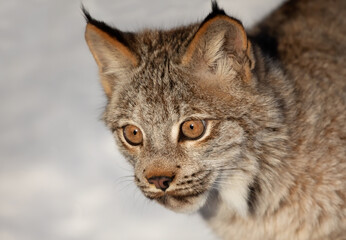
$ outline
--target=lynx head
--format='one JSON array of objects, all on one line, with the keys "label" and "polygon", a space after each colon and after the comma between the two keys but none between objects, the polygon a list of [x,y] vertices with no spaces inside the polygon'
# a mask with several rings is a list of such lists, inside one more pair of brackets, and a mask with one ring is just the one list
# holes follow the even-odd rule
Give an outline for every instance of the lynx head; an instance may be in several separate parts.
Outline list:
[{"label": "lynx head", "polygon": [[104,115],[104,121],[113,133],[120,150],[134,168],[135,182],[147,198],[153,199],[174,211],[189,212],[198,210],[205,204],[212,190],[217,190],[234,209],[241,213],[246,212],[249,189],[254,180],[259,168],[259,163],[253,152],[256,130],[255,122],[262,122],[269,118],[267,106],[269,100],[262,97],[256,86],[255,65],[252,48],[242,25],[239,21],[228,16],[213,3],[213,10],[203,22],[169,30],[146,30],[136,33],[120,31],[92,18],[88,12],[84,11],[87,21],[85,36],[88,45],[98,65],[101,82],[108,100]]}]

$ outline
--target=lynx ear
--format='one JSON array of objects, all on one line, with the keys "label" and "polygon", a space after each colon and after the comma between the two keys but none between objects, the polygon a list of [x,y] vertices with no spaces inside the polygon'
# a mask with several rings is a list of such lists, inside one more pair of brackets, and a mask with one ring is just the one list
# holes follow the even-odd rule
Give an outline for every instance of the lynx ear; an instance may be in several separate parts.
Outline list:
[{"label": "lynx ear", "polygon": [[224,73],[229,70],[225,68],[232,68],[231,64],[230,57],[235,57],[244,60],[241,64],[246,62],[248,66],[245,66],[246,75],[250,74],[250,70],[254,68],[254,60],[251,45],[248,39],[244,28],[240,22],[226,15],[223,10],[218,9],[216,3],[213,7],[213,12],[205,19],[189,44],[186,51],[183,56],[181,62],[183,66],[189,66],[202,69],[213,69],[220,74]]},{"label": "lynx ear", "polygon": [[101,83],[107,96],[110,97],[113,89],[116,78],[120,78],[128,73],[133,68],[137,66],[138,60],[134,53],[129,48],[126,44],[124,33],[108,26],[104,23],[93,19],[87,11],[83,8],[87,23],[85,34],[85,38],[91,52],[98,66],[101,79]]}]

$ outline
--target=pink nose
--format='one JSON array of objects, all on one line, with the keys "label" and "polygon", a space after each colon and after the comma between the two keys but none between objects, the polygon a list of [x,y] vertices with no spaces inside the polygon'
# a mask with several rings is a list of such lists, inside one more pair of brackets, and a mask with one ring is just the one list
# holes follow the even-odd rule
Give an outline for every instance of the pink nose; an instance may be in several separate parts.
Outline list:
[{"label": "pink nose", "polygon": [[173,180],[174,177],[160,176],[154,176],[147,179],[150,184],[154,184],[157,189],[162,189],[160,190],[164,191],[168,188],[170,184]]}]

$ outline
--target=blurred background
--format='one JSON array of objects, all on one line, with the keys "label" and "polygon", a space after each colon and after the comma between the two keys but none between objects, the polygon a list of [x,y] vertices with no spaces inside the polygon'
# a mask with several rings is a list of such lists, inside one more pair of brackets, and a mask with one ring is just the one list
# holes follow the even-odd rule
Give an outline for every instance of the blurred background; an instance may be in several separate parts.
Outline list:
[{"label": "blurred background", "polygon": [[[99,120],[105,103],[105,97],[98,81],[97,68],[84,40],[85,22],[80,10],[81,0],[25,0],[0,0],[0,199],[0,240],[69,240],[148,239],[153,240],[188,239],[216,239],[198,214],[186,215],[174,213],[144,198],[132,181],[132,169],[118,152],[111,134]],[[176,0],[172,1],[152,0],[82,0],[85,6],[96,19],[103,20],[122,30],[133,31],[146,27],[167,28],[203,19],[211,9],[209,0]],[[248,28],[282,2],[282,0],[218,0],[219,5],[225,9],[228,14],[240,18]]]}]

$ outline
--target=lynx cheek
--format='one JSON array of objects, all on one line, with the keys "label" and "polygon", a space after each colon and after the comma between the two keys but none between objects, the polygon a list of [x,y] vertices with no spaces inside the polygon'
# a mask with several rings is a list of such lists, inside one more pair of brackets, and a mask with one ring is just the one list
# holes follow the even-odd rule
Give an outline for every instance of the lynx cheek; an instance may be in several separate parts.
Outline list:
[{"label": "lynx cheek", "polygon": [[131,125],[126,125],[123,129],[123,134],[125,139],[129,144],[133,146],[137,146],[141,144],[142,144],[143,140],[143,135],[141,131],[137,126]]}]

